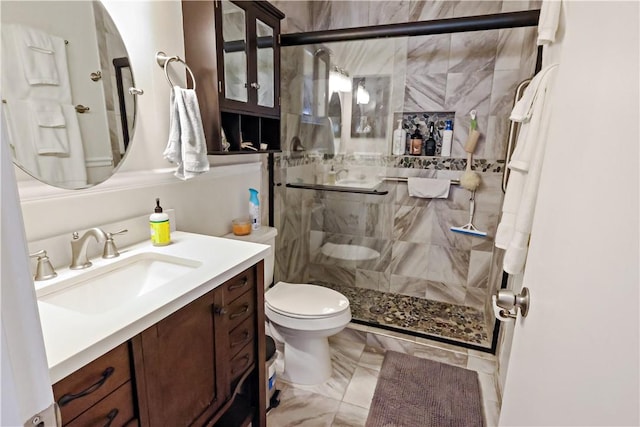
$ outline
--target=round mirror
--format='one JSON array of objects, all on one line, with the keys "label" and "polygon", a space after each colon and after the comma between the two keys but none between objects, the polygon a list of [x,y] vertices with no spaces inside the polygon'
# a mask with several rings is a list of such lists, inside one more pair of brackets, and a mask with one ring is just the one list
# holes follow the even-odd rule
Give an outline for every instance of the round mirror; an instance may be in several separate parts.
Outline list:
[{"label": "round mirror", "polygon": [[129,62],[126,47],[113,21],[102,4],[97,1],[13,1],[1,0],[0,5],[2,78],[1,82],[2,108],[2,126],[6,126],[15,164],[36,179],[60,188],[75,189],[91,187],[109,178],[122,162],[133,136],[136,108],[133,74]]}]

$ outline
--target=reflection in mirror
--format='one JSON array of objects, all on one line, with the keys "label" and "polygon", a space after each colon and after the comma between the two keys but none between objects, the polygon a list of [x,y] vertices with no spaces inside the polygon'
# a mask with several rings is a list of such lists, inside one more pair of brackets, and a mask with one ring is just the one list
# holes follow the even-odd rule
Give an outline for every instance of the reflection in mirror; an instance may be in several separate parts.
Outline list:
[{"label": "reflection in mirror", "polygon": [[324,48],[320,48],[315,52],[314,69],[314,81],[316,105],[315,111],[315,115],[322,117],[327,116],[327,108],[329,92],[329,72],[330,58],[329,51]]},{"label": "reflection in mirror", "polygon": [[389,112],[389,94],[390,78],[387,76],[368,76],[353,78],[351,134],[351,138],[384,138],[386,135],[387,121]]},{"label": "reflection in mirror", "polygon": [[273,107],[275,98],[274,91],[274,58],[273,39],[274,29],[257,18],[256,23],[257,39],[258,37],[257,48],[258,84],[258,105],[268,107]]},{"label": "reflection in mirror", "polygon": [[242,102],[248,102],[247,73],[246,30],[245,10],[227,0],[222,0],[222,30],[224,57],[225,98]]},{"label": "reflection in mirror", "polygon": [[126,152],[133,134],[136,107],[134,95],[129,94],[128,88],[134,86],[126,48],[115,25],[103,5],[97,2],[49,1],[4,1],[0,2],[2,27],[2,125],[6,127],[15,163],[33,177],[51,185],[71,189],[90,187],[103,181],[113,174]]}]

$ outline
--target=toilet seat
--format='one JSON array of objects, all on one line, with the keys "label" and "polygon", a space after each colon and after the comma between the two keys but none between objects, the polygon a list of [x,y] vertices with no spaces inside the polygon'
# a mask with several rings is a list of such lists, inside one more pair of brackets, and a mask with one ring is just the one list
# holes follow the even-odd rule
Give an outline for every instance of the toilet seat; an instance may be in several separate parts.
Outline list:
[{"label": "toilet seat", "polygon": [[293,284],[285,282],[279,282],[265,294],[265,301],[266,305],[270,310],[283,316],[301,319],[322,319],[330,317],[339,316],[349,309],[349,303],[348,299],[338,292],[321,286],[305,284]]}]

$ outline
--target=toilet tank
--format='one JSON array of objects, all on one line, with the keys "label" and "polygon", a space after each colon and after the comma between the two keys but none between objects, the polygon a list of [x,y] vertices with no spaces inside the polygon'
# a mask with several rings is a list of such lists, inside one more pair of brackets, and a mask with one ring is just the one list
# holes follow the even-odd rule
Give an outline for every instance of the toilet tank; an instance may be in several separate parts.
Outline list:
[{"label": "toilet tank", "polygon": [[257,230],[252,230],[251,234],[243,236],[237,236],[232,233],[222,236],[226,238],[268,245],[272,248],[264,260],[265,263],[264,268],[264,283],[265,289],[272,283],[274,271],[275,249],[275,239],[277,235],[277,229],[266,226],[262,226]]}]

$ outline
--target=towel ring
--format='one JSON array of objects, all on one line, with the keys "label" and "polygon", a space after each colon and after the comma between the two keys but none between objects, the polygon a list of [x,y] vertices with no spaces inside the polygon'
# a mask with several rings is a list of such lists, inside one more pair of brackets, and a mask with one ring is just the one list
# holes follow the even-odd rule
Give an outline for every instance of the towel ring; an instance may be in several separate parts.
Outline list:
[{"label": "towel ring", "polygon": [[165,76],[171,88],[175,87],[174,86],[168,74],[168,64],[175,61],[183,63],[186,69],[190,75],[193,83],[193,89],[195,92],[196,86],[196,82],[195,77],[193,73],[190,68],[185,61],[178,56],[167,56],[164,52],[160,51],[156,53],[156,59],[159,66],[163,68]]}]

